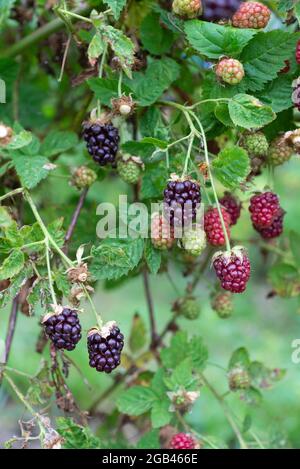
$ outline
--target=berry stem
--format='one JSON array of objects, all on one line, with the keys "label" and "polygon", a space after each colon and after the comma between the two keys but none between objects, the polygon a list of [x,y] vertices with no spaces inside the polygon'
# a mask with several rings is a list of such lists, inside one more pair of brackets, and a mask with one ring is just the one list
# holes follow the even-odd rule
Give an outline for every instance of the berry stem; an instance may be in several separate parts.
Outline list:
[{"label": "berry stem", "polygon": [[60,13],[64,16],[71,16],[69,17],[75,18],[81,21],[87,22],[93,24],[92,20],[89,18],[83,16],[71,11],[66,10],[61,8],[57,8],[56,11]]},{"label": "berry stem", "polygon": [[199,105],[204,104],[210,102],[228,102],[232,100],[229,98],[217,98],[215,99],[207,99],[197,102],[192,105],[186,107],[186,109],[191,110],[192,110]]},{"label": "berry stem", "polygon": [[[98,76],[100,78],[102,78],[106,56],[108,47],[107,44],[105,44],[101,59],[99,67]],[[97,109],[98,117],[100,120],[101,108],[101,103],[99,98],[97,101]]]},{"label": "berry stem", "polygon": [[120,70],[118,81],[118,97],[121,97],[122,95],[122,86],[123,72],[124,71]]},{"label": "berry stem", "polygon": [[30,206],[33,213],[39,225],[45,236],[45,242],[49,241],[50,243],[57,252],[65,262],[68,267],[73,267],[73,263],[65,254],[59,247],[51,235],[48,231],[42,219],[39,214],[37,209],[28,191],[25,191],[25,197]]},{"label": "berry stem", "polygon": [[211,170],[210,164],[206,139],[205,133],[201,122],[198,118],[194,112],[190,111],[190,113],[195,120],[198,125],[200,129],[203,145],[206,163],[213,193],[216,205],[219,215],[226,244],[226,250],[230,252],[231,248],[230,243],[225,224],[223,216],[219,202],[216,190],[214,181]]},{"label": "berry stem", "polygon": [[193,146],[194,138],[195,137],[194,133],[191,133],[191,134],[188,147],[187,154],[185,160],[184,168],[183,170],[182,177],[183,179],[186,175],[188,170],[188,165],[190,158]]},{"label": "berry stem", "polygon": [[50,251],[48,238],[46,238],[45,241],[45,250],[47,267],[48,275],[48,279],[50,291],[52,299],[54,305],[57,306],[57,302],[56,297],[53,286],[52,273],[51,268],[49,251]]},{"label": "berry stem", "polygon": [[103,321],[100,315],[97,311],[93,301],[91,297],[84,284],[81,284],[81,285],[90,304],[91,308],[93,312],[98,326],[100,331],[103,325]]}]

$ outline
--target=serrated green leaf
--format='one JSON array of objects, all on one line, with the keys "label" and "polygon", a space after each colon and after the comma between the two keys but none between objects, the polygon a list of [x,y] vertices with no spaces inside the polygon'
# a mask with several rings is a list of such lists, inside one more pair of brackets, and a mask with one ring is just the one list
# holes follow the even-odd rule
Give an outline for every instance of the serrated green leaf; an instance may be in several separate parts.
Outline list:
[{"label": "serrated green leaf", "polygon": [[167,52],[170,48],[172,44],[174,37],[173,33],[166,29],[161,27],[159,20],[160,19],[160,15],[156,13],[151,13],[146,16],[143,21],[141,25],[140,32],[141,40],[144,48],[154,55],[161,55]]},{"label": "serrated green leaf", "polygon": [[153,428],[159,428],[169,423],[172,417],[172,415],[170,411],[169,410],[170,406],[170,402],[168,398],[164,397],[165,398],[158,399],[153,403],[151,411],[151,421]]},{"label": "serrated green leaf", "polygon": [[169,347],[162,350],[161,353],[161,359],[163,364],[165,368],[169,368],[172,369],[176,367],[178,363],[186,357],[188,348],[188,340],[186,332],[181,331],[178,332],[172,337],[171,342]]},{"label": "serrated green leaf", "polygon": [[102,25],[99,30],[105,42],[108,42],[115,54],[119,59],[122,67],[124,71],[129,78],[131,77],[131,68],[134,62],[134,54],[135,50],[134,45],[130,38],[124,35],[123,32],[117,29],[110,25]]},{"label": "serrated green leaf", "polygon": [[78,137],[74,132],[64,131],[58,131],[54,130],[47,135],[42,144],[40,148],[40,152],[42,156],[50,157],[67,151],[76,146],[78,142]]},{"label": "serrated green leaf", "polygon": [[143,254],[144,242],[143,238],[137,238],[135,239],[129,238],[125,240],[117,240],[109,239],[105,240],[96,248],[92,249],[93,260],[91,264],[90,270],[93,276],[97,279],[117,279],[125,275],[130,271],[137,266]]},{"label": "serrated green leaf", "polygon": [[14,221],[8,211],[6,207],[2,206],[0,206],[0,228],[3,229],[3,228],[7,228],[14,223]]},{"label": "serrated green leaf", "polygon": [[153,404],[156,399],[154,392],[149,388],[141,386],[135,386],[126,390],[121,394],[117,400],[117,406],[120,412],[130,415],[140,415],[150,410]]},{"label": "serrated green leaf", "polygon": [[146,137],[141,140],[141,143],[149,143],[156,146],[157,147],[161,149],[166,149],[168,146],[168,142],[152,137]]},{"label": "serrated green leaf", "polygon": [[12,140],[5,146],[5,150],[16,150],[26,146],[29,145],[32,140],[32,136],[31,132],[23,130],[21,132],[13,136]]},{"label": "serrated green leaf", "polygon": [[230,116],[235,125],[248,129],[261,128],[275,119],[276,115],[273,111],[271,107],[263,104],[257,99],[250,95],[244,94],[237,94],[230,100],[228,105],[229,111]]},{"label": "serrated green leaf", "polygon": [[99,33],[96,33],[89,44],[88,51],[88,56],[90,61],[95,61],[93,60],[98,59],[103,52],[104,50],[104,43]]},{"label": "serrated green leaf", "polygon": [[169,389],[169,390],[174,391],[178,389],[183,388],[187,390],[191,389],[191,386],[195,383],[195,379],[193,375],[192,365],[192,361],[190,357],[187,358],[180,362],[175,368],[172,372],[171,375],[165,378],[165,383]]},{"label": "serrated green leaf", "polygon": [[[95,93],[95,97],[101,100],[102,103],[108,106],[112,105],[111,104],[111,99],[118,97],[118,79],[96,78],[90,78],[87,82],[91,90]],[[130,94],[130,88],[124,84],[122,84],[122,91],[127,94]]]},{"label": "serrated green leaf", "polygon": [[108,6],[111,10],[113,14],[115,19],[118,19],[120,15],[121,11],[122,11],[126,4],[127,0],[103,0],[105,4],[109,5]]},{"label": "serrated green leaf", "polygon": [[214,173],[221,183],[227,188],[232,189],[236,187],[245,180],[249,173],[250,167],[248,155],[246,151],[240,147],[229,147],[224,149],[223,149],[213,161],[212,165]]},{"label": "serrated green leaf", "polygon": [[235,127],[235,125],[231,119],[229,112],[228,105],[224,103],[217,103],[217,104],[214,111],[216,118],[224,125],[230,127]]},{"label": "serrated green leaf", "polygon": [[25,261],[23,252],[17,249],[12,251],[10,255],[5,259],[0,268],[0,280],[3,280],[10,279],[19,273],[22,269]]},{"label": "serrated green leaf", "polygon": [[208,358],[208,350],[202,338],[197,336],[195,336],[189,341],[188,348],[188,357],[190,357],[192,361],[193,367],[199,371],[203,371],[205,369]]},{"label": "serrated green leaf", "polygon": [[236,57],[253,37],[256,33],[256,31],[249,29],[240,29],[223,26],[212,23],[196,20],[192,20],[185,23],[184,27],[187,38],[191,45],[199,52],[209,58],[213,59],[217,59],[221,56],[227,55],[231,57]]},{"label": "serrated green leaf", "polygon": [[60,417],[56,417],[56,425],[58,433],[64,438],[63,447],[66,449],[97,449],[101,448],[101,441],[93,435],[91,429],[88,427],[83,427],[77,424],[70,418]]},{"label": "serrated green leaf", "polygon": [[292,86],[292,79],[290,76],[286,76],[282,75],[277,77],[278,78],[267,84],[263,91],[258,96],[259,100],[263,103],[270,106],[276,114],[277,113],[287,109],[293,105],[291,92]]},{"label": "serrated green leaf", "polygon": [[299,38],[299,34],[293,34],[278,29],[268,32],[259,32],[244,49],[241,55],[240,60],[243,64],[245,72],[245,76],[243,80],[244,85],[251,91],[257,91],[262,89],[265,83],[276,78],[277,74],[285,65],[285,60],[288,60],[294,53],[296,43]]},{"label": "serrated green leaf", "polygon": [[47,177],[49,173],[49,161],[46,157],[37,155],[23,155],[15,155],[12,159],[17,173],[20,178],[22,185],[27,188],[31,189],[38,185],[39,182]]}]

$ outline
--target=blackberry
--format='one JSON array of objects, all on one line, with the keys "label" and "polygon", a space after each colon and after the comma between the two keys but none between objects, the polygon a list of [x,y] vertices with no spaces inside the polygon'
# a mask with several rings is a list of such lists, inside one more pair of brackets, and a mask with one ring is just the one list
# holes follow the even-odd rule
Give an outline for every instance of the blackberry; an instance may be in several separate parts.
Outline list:
[{"label": "blackberry", "polygon": [[279,214],[273,221],[271,225],[269,227],[265,228],[260,228],[253,225],[253,226],[257,232],[258,231],[262,238],[267,239],[272,239],[278,237],[282,234],[283,230],[283,219],[285,214],[284,210],[280,209]]},{"label": "blackberry", "polygon": [[217,293],[211,298],[211,306],[212,308],[217,314],[221,319],[230,317],[233,311],[232,297],[231,293],[222,291],[221,291]]},{"label": "blackberry", "polygon": [[285,138],[281,136],[280,136],[276,138],[271,142],[268,154],[268,162],[273,166],[278,166],[284,163],[290,159],[293,153],[293,148]]},{"label": "blackberry", "polygon": [[232,23],[234,27],[245,29],[243,28],[247,28],[258,29],[265,28],[269,21],[271,14],[271,12],[268,7],[258,2],[243,2],[232,18]]},{"label": "blackberry", "polygon": [[222,288],[233,293],[242,293],[246,288],[247,283],[250,277],[251,269],[249,258],[244,250],[233,249],[230,253],[216,253],[213,260],[213,264],[217,277],[220,279]]},{"label": "blackberry", "polygon": [[187,449],[195,449],[199,446],[195,440],[190,434],[184,433],[183,432],[177,434],[173,436],[170,442],[170,449],[182,450]]},{"label": "blackberry", "polygon": [[257,227],[262,228],[266,228],[270,226],[275,218],[277,217],[280,209],[278,196],[272,192],[263,192],[265,193],[258,194],[251,197],[250,202],[249,210],[251,214],[251,219],[253,224]]},{"label": "blackberry", "polygon": [[81,337],[81,326],[79,320],[77,311],[66,306],[67,307],[58,306],[54,312],[48,314],[44,317],[42,322],[45,328],[45,332],[54,345],[58,349],[64,349],[70,351],[74,350]]},{"label": "blackberry", "polygon": [[97,174],[91,169],[85,166],[81,166],[77,168],[76,168],[72,175],[71,184],[80,190],[89,187],[95,182],[97,178]]},{"label": "blackberry", "polygon": [[238,60],[226,57],[221,59],[218,63],[215,68],[215,72],[218,78],[224,82],[231,85],[235,85],[239,83],[243,79],[244,75],[244,69],[242,64]]},{"label": "blackberry", "polygon": [[249,375],[248,371],[238,366],[236,367],[231,369],[228,374],[228,381],[230,390],[235,391],[240,390],[247,389],[250,387],[251,383],[250,375]]},{"label": "blackberry", "polygon": [[177,176],[173,175],[171,180],[169,181],[165,190],[164,191],[164,210],[167,220],[169,220],[170,224],[178,226],[185,226],[196,220],[197,207],[201,200],[200,186],[197,182],[190,179],[181,179]]},{"label": "blackberry", "polygon": [[93,158],[95,162],[102,166],[109,164],[116,168],[116,156],[118,149],[120,139],[118,129],[110,123],[103,123],[95,121],[96,122],[85,122],[83,125],[83,137],[87,144],[87,148],[89,153]]},{"label": "blackberry", "polygon": [[223,19],[229,19],[232,15],[239,7],[241,3],[241,0],[204,0],[203,3],[204,7],[204,11],[203,18],[209,21],[217,21]]},{"label": "blackberry", "polygon": [[171,249],[175,241],[174,236],[174,229],[168,223],[164,218],[164,216],[158,213],[153,213],[151,221],[151,241],[155,248],[163,250]]},{"label": "blackberry", "polygon": [[229,214],[231,219],[230,224],[231,226],[236,224],[238,219],[239,219],[241,210],[241,205],[240,201],[228,192],[225,192],[224,196],[220,199],[220,203],[226,210]]},{"label": "blackberry", "polygon": [[[225,243],[225,237],[218,210],[217,208],[211,208],[205,213],[204,218],[204,228],[209,244],[216,246],[223,246]],[[221,208],[221,210],[228,237],[230,237],[230,232],[229,227],[231,223],[231,219],[230,215],[225,208]]]},{"label": "blackberry", "polygon": [[258,131],[257,132],[245,133],[242,138],[241,146],[253,157],[266,156],[267,154],[268,149],[269,145],[267,140],[265,136],[262,132]]},{"label": "blackberry", "polygon": [[111,373],[120,363],[121,354],[124,344],[124,337],[117,325],[115,321],[110,321],[103,326],[100,330],[96,328],[91,329],[88,334],[87,342],[89,357],[89,363],[91,367],[96,369],[99,372]]},{"label": "blackberry", "polygon": [[185,229],[181,242],[182,246],[187,253],[193,256],[198,256],[202,253],[206,246],[206,241],[205,232],[201,228],[194,224],[192,227]]},{"label": "blackberry", "polygon": [[172,4],[172,9],[175,14],[181,17],[190,19],[195,18],[200,15],[201,15],[202,11],[202,1],[200,0],[174,0]]},{"label": "blackberry", "polygon": [[129,155],[123,155],[119,160],[118,158],[117,167],[120,178],[129,184],[136,184],[139,180],[143,168],[143,164],[142,160],[138,157],[133,156]]}]

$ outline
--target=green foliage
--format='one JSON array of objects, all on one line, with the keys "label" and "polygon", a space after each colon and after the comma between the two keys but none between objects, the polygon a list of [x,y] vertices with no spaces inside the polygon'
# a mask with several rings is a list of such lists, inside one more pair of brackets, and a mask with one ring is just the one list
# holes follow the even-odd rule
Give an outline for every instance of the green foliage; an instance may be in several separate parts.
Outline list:
[{"label": "green foliage", "polygon": [[235,188],[245,180],[250,170],[249,159],[246,151],[239,147],[235,147],[231,148],[226,148],[219,153],[217,157],[213,161],[212,166],[217,177],[222,183],[226,188],[233,189]]}]

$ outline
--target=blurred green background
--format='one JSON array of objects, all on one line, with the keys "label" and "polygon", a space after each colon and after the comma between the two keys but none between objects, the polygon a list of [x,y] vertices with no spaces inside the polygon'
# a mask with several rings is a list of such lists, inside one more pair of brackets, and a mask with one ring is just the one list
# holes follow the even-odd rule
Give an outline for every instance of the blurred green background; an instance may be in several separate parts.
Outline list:
[{"label": "blurred green background", "polygon": [[[266,281],[267,265],[272,262],[272,254],[265,263],[258,248],[253,245],[249,247],[253,267],[251,280],[245,293],[234,297],[235,310],[231,318],[222,321],[211,309],[209,303],[209,282],[215,281],[209,268],[195,291],[202,306],[202,313],[197,321],[180,320],[179,324],[191,334],[196,333],[204,338],[209,350],[209,361],[226,368],[232,351],[237,347],[244,346],[249,350],[251,359],[261,361],[270,368],[279,367],[288,369],[285,378],[272,389],[264,392],[264,401],[261,406],[249,408],[233,394],[227,398],[230,405],[241,419],[248,413],[253,417],[253,427],[263,439],[265,432],[274,434],[274,446],[279,447],[287,443],[294,447],[299,447],[300,423],[299,415],[300,389],[300,365],[291,363],[292,340],[300,337],[300,326],[299,305],[297,299],[266,298],[270,288]],[[148,316],[141,278],[133,278],[116,289],[106,290],[99,285],[95,295],[95,303],[105,320],[116,319],[125,335],[129,332],[134,313],[139,312],[148,325]],[[34,350],[39,328],[40,315],[37,311],[34,317],[28,318],[19,313],[9,366],[33,374],[41,358]],[[299,205],[299,189],[300,167],[298,157],[294,158],[275,172],[274,187],[280,196],[282,205],[286,209],[285,230],[300,230]],[[83,342],[71,355],[91,384],[92,389],[87,388],[80,375],[72,368],[68,382],[81,407],[87,409],[111,382],[113,377],[99,374],[89,367],[87,352]],[[187,419],[203,434],[213,435],[229,441],[232,433],[220,407],[207,389],[203,388],[199,399]],[[155,304],[155,310],[160,331],[171,316],[171,305],[177,296],[165,274],[150,277]],[[0,413],[1,417],[0,442],[19,432],[17,422],[24,411],[4,383],[0,390]],[[106,179],[94,185],[89,196],[89,200],[113,200],[126,189],[121,183],[114,181],[112,190],[112,180]],[[245,207],[241,219],[231,235],[240,240],[255,238]],[[224,370],[210,365],[206,373],[220,393],[227,391],[226,375]],[[187,281],[173,265],[170,273],[179,290],[183,293]],[[8,307],[0,313],[0,340],[5,338],[9,311]],[[84,331],[93,325],[93,318],[88,305],[83,305],[85,310],[81,317]],[[108,413],[116,399],[111,394],[101,408]],[[92,224],[97,221],[95,210],[91,205],[89,216]],[[63,189],[57,196],[57,206],[65,196]],[[260,188],[267,182],[262,175],[257,181]],[[26,382],[16,377],[16,381],[25,391]],[[65,191],[70,195],[74,194],[74,190],[66,186]],[[58,414],[53,405],[53,416]],[[43,354],[48,357],[48,348]]]}]

